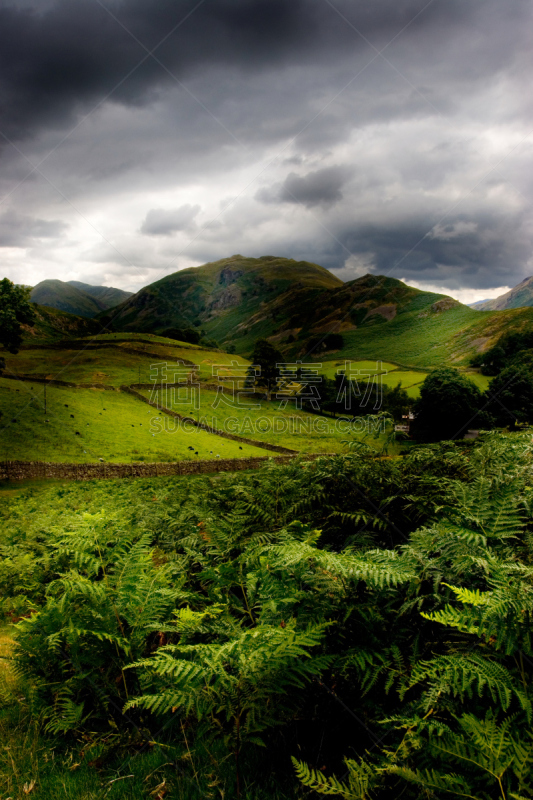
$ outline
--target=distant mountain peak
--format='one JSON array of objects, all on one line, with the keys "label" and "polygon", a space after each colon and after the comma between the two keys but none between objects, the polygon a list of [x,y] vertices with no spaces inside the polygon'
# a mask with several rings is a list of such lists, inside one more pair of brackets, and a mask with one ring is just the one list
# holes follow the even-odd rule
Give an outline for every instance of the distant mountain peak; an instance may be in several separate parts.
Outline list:
[{"label": "distant mountain peak", "polygon": [[471,307],[477,310],[502,310],[533,306],[533,275],[525,278],[518,284],[510,290],[496,298],[471,304]]},{"label": "distant mountain peak", "polygon": [[102,286],[94,286],[76,281],[69,281],[65,282],[58,279],[46,279],[33,287],[30,298],[33,302],[79,316],[87,318],[92,318],[102,312],[110,309],[127,299],[132,294],[123,290]]}]

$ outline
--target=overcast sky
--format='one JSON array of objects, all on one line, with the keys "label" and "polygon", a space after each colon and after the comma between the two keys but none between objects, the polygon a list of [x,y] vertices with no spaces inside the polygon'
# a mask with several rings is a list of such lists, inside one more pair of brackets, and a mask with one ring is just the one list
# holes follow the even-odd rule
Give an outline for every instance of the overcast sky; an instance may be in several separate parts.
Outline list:
[{"label": "overcast sky", "polygon": [[45,278],[73,279],[134,290],[174,271],[238,253],[250,256],[272,254],[318,262],[346,281],[370,272],[402,279],[415,286],[447,292],[466,302],[495,296],[533,273],[533,189],[532,0],[145,0],[0,0],[0,276],[32,285]]}]

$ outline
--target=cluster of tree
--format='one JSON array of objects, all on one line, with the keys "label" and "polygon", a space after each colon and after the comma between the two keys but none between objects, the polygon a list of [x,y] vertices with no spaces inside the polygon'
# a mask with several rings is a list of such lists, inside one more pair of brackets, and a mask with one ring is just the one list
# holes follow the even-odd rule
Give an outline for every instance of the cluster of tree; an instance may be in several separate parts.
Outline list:
[{"label": "cluster of tree", "polygon": [[284,356],[272,343],[265,339],[258,339],[255,344],[251,358],[252,364],[260,367],[260,374],[253,382],[260,386],[265,386],[269,395],[277,384],[280,377],[280,369],[278,365],[284,362]]},{"label": "cluster of tree", "polygon": [[[9,279],[5,278],[0,281],[0,345],[9,352],[14,354],[18,352],[18,348],[22,342],[22,324],[32,325],[35,319],[33,305],[30,300],[31,287],[26,287],[13,284]],[[4,360],[0,355],[0,372],[5,366]]]},{"label": "cluster of tree", "polygon": [[484,352],[475,355],[471,361],[472,366],[480,367],[483,374],[490,376],[498,375],[502,370],[513,366],[515,362],[523,357],[526,351],[533,352],[533,330],[525,330],[527,331],[511,332],[502,334],[497,341],[495,345]]},{"label": "cluster of tree", "polygon": [[409,396],[400,384],[393,388],[383,385],[379,379],[369,379],[369,383],[347,379],[344,374],[338,374],[333,380],[323,376],[307,375],[308,371],[314,371],[311,363],[297,367],[291,366],[279,367],[286,362],[283,355],[269,340],[261,339],[256,342],[251,358],[253,364],[261,368],[260,374],[255,380],[250,370],[249,385],[265,386],[270,395],[275,391],[285,392],[301,402],[301,406],[308,411],[355,417],[373,413],[379,410],[388,412],[397,421],[407,414],[411,403]]},{"label": "cluster of tree", "polygon": [[320,411],[353,417],[386,411],[397,423],[411,411],[414,416],[409,433],[420,441],[436,441],[463,437],[468,429],[486,429],[509,426],[512,430],[522,423],[533,423],[533,353],[525,349],[513,361],[512,366],[506,367],[490,383],[485,393],[466,375],[451,367],[442,367],[431,371],[422,384],[419,397],[414,401],[401,386],[391,387],[380,384],[379,375],[365,383],[348,380],[342,373],[333,380],[324,377],[317,387],[318,399],[309,398],[304,387],[303,404],[308,411],[317,410],[317,404]]},{"label": "cluster of tree", "polygon": [[395,387],[390,387],[382,383],[378,376],[372,377],[367,381],[351,380],[343,374],[337,374],[333,380],[323,376],[317,386],[316,398],[309,397],[308,388],[304,386],[301,394],[302,404],[307,411],[314,411],[318,409],[335,417],[340,416],[352,418],[383,412],[388,413],[395,421],[399,421],[408,414],[413,401],[399,382]]},{"label": "cluster of tree", "polygon": [[[462,438],[469,428],[480,429],[509,426],[513,429],[521,423],[533,423],[533,352],[525,347],[512,359],[512,363],[491,380],[487,392],[482,392],[476,384],[463,373],[453,367],[441,367],[431,371],[422,384],[419,398],[414,402],[400,384],[395,387],[384,386],[378,375],[369,377],[367,381],[351,380],[341,372],[332,379],[322,376],[315,382],[305,375],[304,366],[297,368],[279,368],[284,361],[282,353],[268,340],[257,340],[251,361],[261,367],[261,375],[256,379],[250,374],[249,385],[265,386],[269,394],[288,386],[293,394],[307,411],[354,417],[386,411],[397,422],[412,411],[415,417],[411,425],[411,433],[417,440],[428,441]],[[528,344],[528,334],[523,334],[519,341]],[[508,337],[512,344],[518,333]]]},{"label": "cluster of tree", "polygon": [[[387,460],[354,455],[265,467],[261,472],[208,478],[144,480],[93,486],[50,487],[30,513],[18,496],[0,516],[0,590],[4,612],[31,610],[16,626],[15,665],[30,687],[17,693],[17,704],[30,702],[52,740],[57,762],[80,765],[93,747],[101,766],[108,751],[120,752],[121,761],[112,781],[131,777],[131,755],[162,749],[157,780],[169,797],[224,797],[286,800],[314,793],[351,800],[455,798],[514,800],[531,796],[533,693],[533,523],[530,479],[533,455],[529,436],[491,434],[470,449],[453,443],[415,447],[407,458]],[[190,780],[189,792],[172,789],[185,775]],[[61,755],[66,745],[79,750],[68,760]]]},{"label": "cluster of tree", "polygon": [[199,344],[201,337],[201,333],[193,328],[189,327],[185,328],[179,328],[174,327],[163,330],[161,334],[163,336],[178,341],[194,344]]},{"label": "cluster of tree", "polygon": [[468,428],[485,429],[496,427],[509,426],[513,429],[520,423],[533,423],[533,354],[525,351],[515,359],[513,365],[502,370],[490,383],[487,391],[483,392],[467,377],[454,368],[446,367],[438,368],[429,374],[422,385],[420,395],[413,407],[415,419],[412,425],[412,433],[418,438],[424,440],[438,440],[462,437]]}]

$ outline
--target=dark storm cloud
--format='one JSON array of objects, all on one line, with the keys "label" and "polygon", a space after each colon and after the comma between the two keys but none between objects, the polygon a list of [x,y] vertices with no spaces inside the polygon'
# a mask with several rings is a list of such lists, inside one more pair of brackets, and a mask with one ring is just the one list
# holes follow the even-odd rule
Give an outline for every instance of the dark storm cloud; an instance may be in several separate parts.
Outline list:
[{"label": "dark storm cloud", "polygon": [[[119,270],[128,264],[124,288],[135,288],[177,268],[238,252],[254,255],[269,252],[321,262],[347,280],[364,269],[410,279],[488,287],[520,281],[532,268],[533,224],[529,214],[533,192],[529,179],[531,154],[521,145],[532,125],[530,24],[533,9],[529,0],[237,0],[147,0],[0,0],[0,130],[36,163],[43,159],[45,180],[0,136],[0,199],[13,209],[15,224],[0,221],[0,241],[34,248],[34,271],[46,272],[57,256],[69,268],[83,270],[85,262],[107,265],[117,286]],[[66,246],[54,224],[61,216],[71,225]],[[23,250],[13,258],[13,275],[25,265]],[[494,165],[499,167],[491,182],[483,178]],[[156,52],[154,61],[139,42]]]},{"label": "dark storm cloud", "polygon": [[[471,286],[485,288],[518,283],[523,277],[522,266],[532,254],[532,235],[521,215],[503,219],[496,214],[480,213],[468,215],[459,215],[443,223],[438,223],[428,233],[427,218],[404,220],[402,224],[370,225],[357,229],[345,229],[338,232],[338,240],[353,254],[372,254],[372,273],[410,280],[449,283],[450,287]],[[335,269],[335,258],[346,260],[346,252],[337,247],[329,256],[330,266],[345,280],[353,279],[349,266],[342,270]]]},{"label": "dark storm cloud", "polygon": [[68,226],[59,220],[46,220],[18,214],[9,210],[0,216],[0,247],[7,247],[22,248],[36,244],[36,241],[43,239],[56,239],[62,236]]},{"label": "dark storm cloud", "polygon": [[189,228],[200,209],[200,205],[185,204],[179,208],[173,210],[157,209],[153,209],[149,211],[140,229],[141,233],[154,236],[168,236],[175,232],[185,230]]},{"label": "dark storm cloud", "polygon": [[330,206],[343,199],[341,189],[348,178],[350,170],[339,166],[332,166],[311,172],[301,176],[292,171],[281,185],[269,189],[265,188],[258,191],[255,198],[266,203],[283,202],[301,204],[309,208],[316,206]]},{"label": "dark storm cloud", "polygon": [[[112,2],[105,3],[115,19],[96,0],[61,0],[43,13],[6,4],[0,10],[0,110],[4,128],[11,137],[23,136],[39,125],[65,124],[72,115],[111,92],[114,99],[127,104],[146,103],[152,99],[158,87],[172,81],[166,70],[145,52],[139,41],[149,50],[156,48],[156,57],[181,80],[202,65],[220,62],[258,68],[262,63],[303,56],[311,39],[318,40],[316,4],[293,0],[289,3],[279,0],[209,0],[194,10],[197,3],[171,0]],[[347,40],[346,31],[337,26]],[[175,28],[167,40],[160,43]],[[126,81],[117,86],[130,73]]]},{"label": "dark storm cloud", "polygon": [[[0,9],[0,113],[3,131],[13,138],[34,132],[36,125],[65,125],[73,116],[112,92],[114,100],[127,104],[141,104],[153,101],[159,87],[173,82],[165,67],[181,80],[212,64],[233,65],[250,72],[293,64],[331,63],[331,58],[360,51],[371,57],[373,48],[322,0],[208,0],[200,5],[194,0],[153,0],[149,4],[144,0],[107,0],[101,4],[95,0],[60,0],[41,11],[4,1]],[[443,37],[446,28],[459,26],[473,11],[457,0],[434,3],[419,16],[422,5],[414,0],[383,0],[373,3],[338,0],[336,6],[374,46],[379,46],[409,24],[408,37],[432,26]],[[163,66],[150,57],[140,43],[154,53]]]}]

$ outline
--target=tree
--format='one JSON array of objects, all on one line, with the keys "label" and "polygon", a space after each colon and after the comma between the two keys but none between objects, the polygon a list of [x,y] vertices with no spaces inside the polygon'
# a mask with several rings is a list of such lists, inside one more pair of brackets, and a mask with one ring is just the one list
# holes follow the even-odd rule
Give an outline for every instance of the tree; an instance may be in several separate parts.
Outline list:
[{"label": "tree", "polygon": [[[35,317],[33,309],[29,298],[32,287],[17,286],[5,277],[0,282],[0,345],[13,354],[17,353],[22,340],[22,324],[33,324]],[[5,365],[4,360],[0,357],[0,371]]]},{"label": "tree", "polygon": [[533,356],[528,352],[523,352],[521,359],[516,359],[513,365],[502,370],[498,376],[491,380],[487,394],[490,400],[490,410],[499,425],[509,425],[514,429],[519,422],[533,422]]},{"label": "tree", "polygon": [[254,350],[251,357],[252,363],[261,367],[261,372],[260,381],[265,384],[270,394],[272,384],[278,379],[278,369],[276,365],[283,362],[284,358],[280,351],[265,339],[258,339],[255,344]]},{"label": "tree", "polygon": [[200,340],[200,333],[189,327],[185,328],[180,328],[172,327],[174,328],[169,328],[163,331],[161,335],[167,338],[193,344],[198,344]]},{"label": "tree", "polygon": [[411,399],[406,390],[402,388],[401,381],[394,388],[390,388],[385,385],[383,387],[383,408],[391,414],[395,421],[401,421],[402,416],[407,414],[412,403]]},{"label": "tree", "polygon": [[456,369],[448,367],[441,367],[429,373],[422,385],[419,398],[414,405],[415,419],[411,429],[416,438],[435,441],[462,437],[468,427],[474,424],[478,427],[489,424],[488,414],[483,413],[484,399],[482,393],[474,383]]}]

